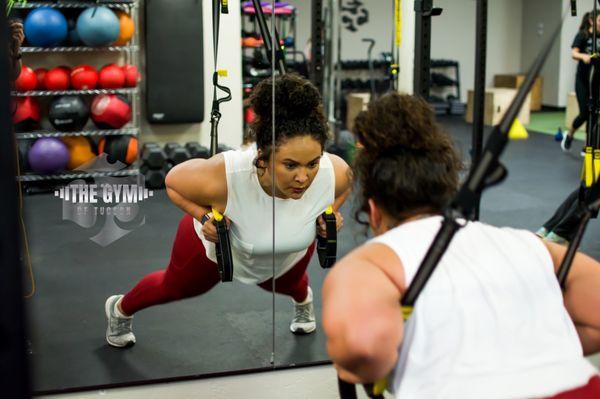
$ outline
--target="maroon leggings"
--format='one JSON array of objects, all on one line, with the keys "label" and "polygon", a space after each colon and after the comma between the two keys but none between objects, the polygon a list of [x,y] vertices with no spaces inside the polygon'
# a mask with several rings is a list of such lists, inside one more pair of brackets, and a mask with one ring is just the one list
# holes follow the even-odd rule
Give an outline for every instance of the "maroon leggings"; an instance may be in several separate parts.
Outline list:
[{"label": "maroon leggings", "polygon": [[[193,218],[187,214],[180,221],[173,247],[168,268],[148,274],[130,291],[125,295],[121,303],[122,310],[127,314],[132,315],[140,310],[152,306],[199,295],[208,291],[220,282],[217,264],[207,258],[204,246],[197,235],[193,225]],[[275,292],[291,296],[296,302],[301,302],[306,299],[308,292],[308,276],[306,272],[307,267],[315,248],[314,242],[309,248],[305,256],[287,272],[275,280]],[[270,292],[272,291],[272,278],[257,285]]]},{"label": "maroon leggings", "polygon": [[587,384],[581,387],[577,388],[556,395],[547,399],[596,399],[600,398],[600,375],[595,376],[591,377]]}]

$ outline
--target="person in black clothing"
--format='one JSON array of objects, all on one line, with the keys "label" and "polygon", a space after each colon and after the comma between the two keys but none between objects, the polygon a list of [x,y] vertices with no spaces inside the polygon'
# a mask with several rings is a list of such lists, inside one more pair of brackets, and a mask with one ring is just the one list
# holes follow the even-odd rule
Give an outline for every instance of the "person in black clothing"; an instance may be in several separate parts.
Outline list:
[{"label": "person in black clothing", "polygon": [[[572,44],[572,58],[578,61],[576,76],[575,90],[579,108],[579,114],[574,120],[566,136],[565,135],[561,144],[562,151],[569,151],[572,143],[574,134],[584,123],[588,122],[589,116],[590,84],[592,68],[593,36],[593,21],[596,21],[597,36],[596,40],[598,49],[600,50],[600,15],[594,15],[594,12],[588,12],[583,17],[580,28]],[[599,79],[594,79],[592,86],[593,87],[592,96],[597,101],[600,88]]]},{"label": "person in black clothing", "polygon": [[[593,49],[593,21],[596,20],[597,39],[597,51],[600,51],[600,14],[596,14],[592,11],[585,14],[578,32],[572,44],[572,58],[579,61],[576,76],[576,94],[579,107],[579,115],[574,119],[571,127],[561,144],[562,151],[570,151],[575,131],[585,123],[589,121],[590,112],[590,93],[593,101],[597,102],[600,98],[600,79],[597,72],[592,74],[592,66],[600,66],[592,55]],[[574,237],[583,212],[579,202],[579,188],[576,188],[558,208],[553,216],[535,233],[546,240],[561,244],[568,244]]]}]

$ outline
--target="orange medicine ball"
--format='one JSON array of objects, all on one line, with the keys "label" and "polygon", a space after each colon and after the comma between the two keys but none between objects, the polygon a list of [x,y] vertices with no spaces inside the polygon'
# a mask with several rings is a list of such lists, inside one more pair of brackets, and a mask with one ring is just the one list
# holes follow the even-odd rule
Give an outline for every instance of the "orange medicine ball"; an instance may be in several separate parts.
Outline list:
[{"label": "orange medicine ball", "polygon": [[69,151],[69,160],[67,166],[68,170],[73,170],[90,161],[96,156],[92,150],[90,142],[86,137],[76,136],[71,136],[62,138],[63,143],[66,145]]},{"label": "orange medicine ball", "polygon": [[120,31],[119,36],[114,43],[115,46],[124,46],[130,41],[133,36],[135,32],[135,25],[130,15],[123,11],[116,11],[116,14],[119,20],[120,26]]},{"label": "orange medicine ball", "polygon": [[108,136],[101,139],[98,144],[98,150],[99,154],[107,153],[109,162],[120,161],[130,166],[137,159],[138,147],[138,142],[137,138],[130,136],[124,135],[122,136]]}]

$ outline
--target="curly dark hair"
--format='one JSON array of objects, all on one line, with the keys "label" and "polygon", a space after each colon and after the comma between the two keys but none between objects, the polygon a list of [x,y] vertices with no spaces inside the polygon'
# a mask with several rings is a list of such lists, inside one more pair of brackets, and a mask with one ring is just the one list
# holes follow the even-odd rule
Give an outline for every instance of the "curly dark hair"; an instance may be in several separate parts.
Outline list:
[{"label": "curly dark hair", "polygon": [[[297,74],[291,73],[275,77],[275,148],[293,137],[309,135],[321,144],[323,149],[328,138],[328,125],[324,114],[321,97],[317,88],[310,82]],[[261,160],[268,159],[272,149],[272,110],[273,78],[267,78],[259,83],[253,91],[250,100],[250,104],[256,115],[250,127],[252,137],[256,140],[257,148],[262,150],[263,154]]]},{"label": "curly dark hair", "polygon": [[354,166],[361,193],[361,207],[355,214],[357,221],[364,224],[360,219],[361,212],[368,212],[368,199],[372,199],[391,217],[399,222],[419,212],[441,212],[457,192],[458,184],[458,174],[462,167],[462,163],[450,137],[436,124],[433,110],[423,99],[396,93],[389,93],[372,102],[366,111],[362,111],[355,119],[354,132],[363,148],[357,152]]}]

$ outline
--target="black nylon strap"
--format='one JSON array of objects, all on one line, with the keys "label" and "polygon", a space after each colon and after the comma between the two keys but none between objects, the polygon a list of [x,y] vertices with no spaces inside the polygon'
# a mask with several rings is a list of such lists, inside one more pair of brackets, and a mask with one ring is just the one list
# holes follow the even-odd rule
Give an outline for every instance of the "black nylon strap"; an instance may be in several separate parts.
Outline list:
[{"label": "black nylon strap", "polygon": [[336,261],[337,253],[337,236],[336,219],[335,214],[331,213],[329,214],[325,212],[322,215],[326,225],[326,237],[323,237],[317,234],[317,250],[320,266],[325,269],[333,267]]}]

